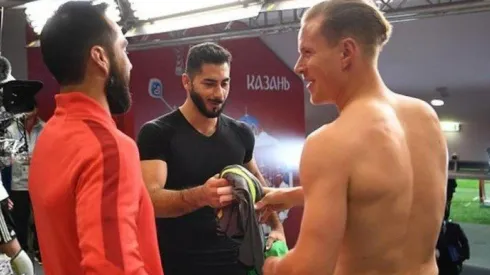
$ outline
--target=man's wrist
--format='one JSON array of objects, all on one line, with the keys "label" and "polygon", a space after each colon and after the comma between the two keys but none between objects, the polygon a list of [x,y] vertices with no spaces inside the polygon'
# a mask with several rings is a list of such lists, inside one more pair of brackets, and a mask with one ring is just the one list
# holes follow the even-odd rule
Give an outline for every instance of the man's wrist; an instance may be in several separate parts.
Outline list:
[{"label": "man's wrist", "polygon": [[263,192],[264,196],[265,195],[273,191],[274,189],[275,188],[263,186],[262,188]]},{"label": "man's wrist", "polygon": [[293,205],[292,205],[293,207],[298,206],[300,206],[304,204],[304,195],[302,187],[297,186],[299,187],[294,187],[289,190],[287,195],[289,200],[291,201]]},{"label": "man's wrist", "polygon": [[205,190],[204,191],[205,186],[203,185],[193,188],[196,195],[196,202],[200,209],[201,208],[207,206],[208,206]]},{"label": "man's wrist", "polygon": [[277,213],[272,213],[274,214],[271,214],[268,220],[268,224],[271,228],[271,229],[275,231],[279,231],[283,232],[284,230],[282,223],[280,221]]},{"label": "man's wrist", "polygon": [[207,205],[206,204],[204,197],[203,186],[199,186],[194,188],[183,190],[180,192],[182,201],[190,206],[190,207],[195,208],[201,208]]}]

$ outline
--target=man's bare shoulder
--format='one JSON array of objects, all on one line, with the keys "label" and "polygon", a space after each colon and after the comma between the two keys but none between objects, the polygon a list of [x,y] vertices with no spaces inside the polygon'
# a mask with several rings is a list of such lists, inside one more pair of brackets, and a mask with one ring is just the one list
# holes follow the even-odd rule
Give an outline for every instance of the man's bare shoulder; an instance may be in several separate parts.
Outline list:
[{"label": "man's bare shoulder", "polygon": [[324,125],[311,133],[307,138],[305,144],[312,149],[319,150],[328,150],[334,146],[332,145],[342,146],[347,144],[351,140],[349,137],[353,135],[348,134],[347,129],[348,127],[345,126],[346,122],[339,120],[325,125]]},{"label": "man's bare shoulder", "polygon": [[438,116],[436,112],[432,106],[428,103],[422,100],[404,95],[397,94],[395,96],[398,108],[403,111],[411,113],[412,115],[423,116],[430,119],[438,121]]},{"label": "man's bare shoulder", "polygon": [[393,125],[392,121],[396,118],[396,113],[388,102],[377,98],[367,98],[365,99],[361,99],[356,102],[352,103],[350,107],[344,110],[344,111],[336,122],[336,131],[344,143],[348,143],[351,150],[355,150],[359,147],[364,147],[367,142],[381,142],[380,136],[389,128],[391,129]]},{"label": "man's bare shoulder", "polygon": [[346,167],[346,164],[349,163],[352,140],[352,134],[348,135],[340,123],[336,122],[322,126],[310,134],[305,141],[303,151],[300,170],[309,171],[316,173],[322,173],[336,168],[333,167]]},{"label": "man's bare shoulder", "polygon": [[306,160],[312,159],[312,156],[320,155],[323,150],[327,149],[326,143],[328,143],[328,140],[335,138],[335,134],[332,130],[332,124],[328,124],[322,126],[314,131],[308,135],[305,141],[303,149],[303,160],[306,156]]}]

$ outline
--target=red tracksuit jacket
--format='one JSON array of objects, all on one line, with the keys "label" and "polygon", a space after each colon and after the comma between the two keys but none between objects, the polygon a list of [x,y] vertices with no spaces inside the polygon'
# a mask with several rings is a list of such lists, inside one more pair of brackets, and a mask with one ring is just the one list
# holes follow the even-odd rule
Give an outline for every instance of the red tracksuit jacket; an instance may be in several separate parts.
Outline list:
[{"label": "red tracksuit jacket", "polygon": [[45,274],[50,275],[120,275],[159,275],[163,274],[158,247],[153,206],[144,184],[140,168],[138,151],[134,141],[118,130],[110,114],[98,103],[82,93],[71,92],[57,95],[55,114],[46,124],[37,142],[31,162],[29,174],[29,190],[32,201]]}]

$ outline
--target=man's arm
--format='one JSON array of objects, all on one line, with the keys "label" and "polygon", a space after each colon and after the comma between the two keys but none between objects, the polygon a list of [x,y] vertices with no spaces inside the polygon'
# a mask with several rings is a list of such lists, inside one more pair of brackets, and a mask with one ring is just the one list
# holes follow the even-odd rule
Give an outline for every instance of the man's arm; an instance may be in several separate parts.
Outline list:
[{"label": "man's arm", "polygon": [[[220,199],[220,194],[217,189],[226,185],[226,181],[222,179],[209,179],[204,185],[189,189],[176,191],[164,189],[167,179],[167,156],[170,150],[169,145],[169,139],[172,135],[171,127],[163,125],[158,126],[152,123],[147,123],[141,129],[137,140],[141,161],[141,167],[144,181],[154,206],[155,214],[158,217],[178,217],[192,212],[207,205],[214,207],[219,207],[222,203],[226,203],[223,198]],[[231,193],[231,190],[225,190],[226,192]],[[231,201],[231,194],[229,197]]]},{"label": "man's arm", "polygon": [[188,189],[176,191],[164,189],[167,177],[167,163],[161,160],[145,160],[140,162],[144,181],[146,185],[153,203],[156,217],[178,217],[192,212],[207,205],[218,207],[222,203],[226,201],[220,201],[218,190],[219,187],[227,186],[226,180],[218,179],[211,179],[204,185]]},{"label": "man's arm", "polygon": [[[244,165],[260,182],[263,187],[267,187],[266,181],[265,180],[258,167],[254,158],[253,156],[250,161]],[[267,221],[267,223],[274,231],[277,230],[283,231],[283,227],[280,221],[277,213],[272,213],[269,217]]]},{"label": "man's arm", "polygon": [[[254,134],[251,128],[241,121],[239,124],[238,133],[242,141],[245,148],[245,154],[243,162],[243,166],[249,170],[259,181],[263,187],[267,187],[266,182],[259,169],[254,158],[255,138]],[[283,227],[280,221],[278,214],[276,212],[272,213],[269,213],[268,217],[266,217],[266,223],[270,226],[272,230],[269,234],[266,244],[266,249],[268,249],[272,246],[273,242],[277,240],[286,241]],[[259,217],[260,222],[265,221]]]},{"label": "man's arm", "polygon": [[79,244],[82,258],[80,263],[85,275],[91,275],[99,274],[138,275],[147,274],[144,263],[139,250],[137,216],[141,191],[140,187],[126,177],[121,176],[119,153],[114,142],[112,148],[102,153],[100,149],[94,149],[81,165],[81,170],[75,191],[76,205],[76,220]]},{"label": "man's arm", "polygon": [[306,140],[301,159],[300,168],[300,181],[303,187],[305,198],[304,212],[299,236],[296,246],[283,259],[273,258],[267,260],[264,267],[264,275],[279,274],[283,275],[292,274],[333,274],[341,244],[344,237],[347,215],[347,191],[351,162],[346,152],[351,152],[345,144],[345,140],[331,129],[326,128],[312,135]]},{"label": "man's arm", "polygon": [[[254,157],[255,139],[254,133],[250,127],[246,123],[240,122],[239,127],[238,133],[243,142],[245,148],[244,167],[248,169],[260,182],[263,187],[267,187],[266,182],[258,167]],[[277,213],[272,213],[268,218],[267,223],[272,229],[273,231],[280,232],[284,235],[283,231],[283,227],[278,217]]]},{"label": "man's arm", "polygon": [[298,206],[303,206],[304,202],[304,192],[302,186],[295,186],[297,187],[279,188],[265,187],[264,190],[265,196],[260,201],[256,203],[256,210],[266,210],[281,211],[289,209]]}]

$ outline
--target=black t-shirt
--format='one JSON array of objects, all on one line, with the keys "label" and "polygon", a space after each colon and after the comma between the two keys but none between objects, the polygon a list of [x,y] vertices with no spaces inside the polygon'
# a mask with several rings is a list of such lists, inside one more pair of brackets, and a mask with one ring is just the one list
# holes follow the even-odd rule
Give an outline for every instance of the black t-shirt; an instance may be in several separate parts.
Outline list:
[{"label": "black t-shirt", "polygon": [[[252,159],[255,140],[252,130],[244,123],[233,119],[225,115],[219,116],[217,129],[213,135],[208,137],[198,132],[184,117],[179,109],[170,113],[148,122],[142,127],[138,136],[138,144],[141,160],[153,160],[158,159],[166,162],[168,170],[166,183],[164,189],[179,190],[195,187],[204,184],[206,180],[220,172],[227,165],[248,163]],[[158,218],[157,223],[160,251],[164,257],[164,264],[168,265],[172,261],[183,261],[189,264],[219,265],[235,262],[238,252],[237,244],[225,237],[218,235],[216,230],[217,226],[214,210],[210,207],[205,207],[181,217],[171,218]]]}]

